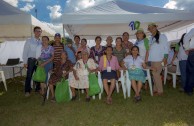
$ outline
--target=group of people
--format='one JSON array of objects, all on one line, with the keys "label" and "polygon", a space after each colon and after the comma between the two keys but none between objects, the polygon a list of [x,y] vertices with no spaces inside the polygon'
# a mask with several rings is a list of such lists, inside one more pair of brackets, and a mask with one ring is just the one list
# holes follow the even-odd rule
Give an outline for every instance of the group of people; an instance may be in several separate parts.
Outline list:
[{"label": "group of people", "polygon": [[[67,38],[65,45],[61,43],[61,35],[57,32],[54,37],[54,44],[49,45],[49,36],[43,36],[40,40],[41,32],[41,28],[37,26],[34,29],[34,37],[27,40],[24,47],[24,51],[23,55],[24,65],[27,69],[27,75],[25,85],[25,95],[29,97],[31,90],[31,81],[32,75],[36,68],[38,60],[38,65],[44,68],[47,74],[47,78],[44,83],[36,84],[36,91],[38,91],[44,96],[46,84],[48,82],[51,93],[51,101],[55,101],[54,85],[63,78],[67,79],[72,92],[72,100],[76,100],[76,89],[85,89],[86,95],[86,101],[90,101],[89,90],[89,79],[88,77],[89,73],[95,73],[100,71],[104,89],[107,95],[106,100],[106,104],[112,104],[112,94],[115,88],[115,84],[120,76],[120,70],[124,70],[129,72],[129,78],[131,81],[133,89],[135,93],[134,100],[137,102],[141,100],[140,93],[143,85],[146,81],[146,73],[143,69],[151,69],[154,83],[154,95],[159,96],[163,94],[163,86],[161,77],[162,67],[166,65],[170,48],[167,37],[158,30],[156,23],[150,23],[148,26],[148,30],[151,34],[150,39],[147,38],[143,29],[138,29],[135,34],[137,39],[134,44],[129,41],[129,32],[124,32],[121,37],[117,37],[115,41],[116,45],[112,45],[113,39],[110,35],[106,40],[106,46],[101,45],[102,38],[98,35],[95,39],[95,46],[89,48],[87,45],[87,39],[83,38],[82,39],[77,35],[74,36],[74,43],[71,39]],[[182,82],[186,92],[190,94],[194,91],[192,91],[194,81],[192,77],[194,72],[194,62],[193,58],[194,54],[194,49],[193,45],[188,43],[193,42],[194,34],[189,33],[184,36],[184,43],[180,42],[176,53],[182,56],[181,51],[186,53],[184,56],[188,56],[188,59],[183,57],[184,63],[181,57],[179,60],[180,64],[178,64],[186,69],[181,71]],[[52,71],[50,78],[48,78],[48,73]],[[189,77],[184,75],[189,71]],[[184,64],[187,64],[188,68],[186,68]],[[185,77],[182,77],[182,71],[184,71],[183,76]],[[176,57],[174,55],[173,61]],[[107,82],[110,81],[110,84]]]},{"label": "group of people", "polygon": [[168,71],[173,72],[171,73],[176,73],[176,70],[180,71],[181,75],[181,85],[180,91],[185,91],[188,95],[192,95],[193,94],[194,80],[193,78],[194,74],[194,38],[194,28],[192,29],[191,29],[189,33],[186,34],[186,33],[183,34],[180,40],[170,52],[169,54],[170,54],[168,62]]}]

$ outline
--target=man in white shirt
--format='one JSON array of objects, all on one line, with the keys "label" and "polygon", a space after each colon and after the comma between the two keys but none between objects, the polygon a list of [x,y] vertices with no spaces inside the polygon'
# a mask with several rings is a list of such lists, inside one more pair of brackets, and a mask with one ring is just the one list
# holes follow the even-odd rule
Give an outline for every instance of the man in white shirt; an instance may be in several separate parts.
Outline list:
[{"label": "man in white shirt", "polygon": [[[40,38],[42,31],[40,27],[36,26],[35,28],[34,26],[34,37],[27,39],[25,44],[24,47],[23,55],[24,67],[27,68],[27,74],[25,84],[25,95],[26,97],[30,96],[31,88],[31,81],[34,70],[35,72],[36,66],[36,61],[37,61],[36,57],[36,53],[37,49],[41,44],[42,43],[40,39]],[[39,91],[40,89],[40,84],[37,84],[36,87],[35,91]]]},{"label": "man in white shirt", "polygon": [[186,51],[188,55],[188,57],[186,67],[186,84],[184,88],[185,91],[189,96],[193,94],[194,82],[194,28],[190,30],[185,36],[183,42],[184,40],[184,45],[182,46],[184,46]]}]

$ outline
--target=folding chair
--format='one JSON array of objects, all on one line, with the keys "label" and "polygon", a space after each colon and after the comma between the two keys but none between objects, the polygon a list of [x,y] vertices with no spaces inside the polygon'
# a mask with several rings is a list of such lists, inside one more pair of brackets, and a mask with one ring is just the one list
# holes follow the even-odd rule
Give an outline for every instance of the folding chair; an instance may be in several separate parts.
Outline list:
[{"label": "folding chair", "polygon": [[181,74],[179,68],[179,62],[177,62],[176,65],[176,72],[175,73],[169,72],[167,66],[164,67],[164,86],[166,84],[167,74],[168,74],[172,75],[173,81],[173,88],[176,88],[176,76],[180,76]]},{"label": "folding chair", "polygon": [[[117,82],[116,80],[116,89],[118,94],[119,92],[119,88],[118,81],[120,81],[122,86],[123,94],[125,100],[126,98],[126,91],[127,91],[125,83],[125,79],[123,70],[119,71],[121,72],[121,76],[118,80]],[[101,78],[101,74],[102,73],[98,72],[98,81],[101,88],[101,94],[102,94],[104,89],[103,88],[103,83]],[[107,81],[110,82],[110,80]],[[101,99],[100,96],[99,98]]]}]

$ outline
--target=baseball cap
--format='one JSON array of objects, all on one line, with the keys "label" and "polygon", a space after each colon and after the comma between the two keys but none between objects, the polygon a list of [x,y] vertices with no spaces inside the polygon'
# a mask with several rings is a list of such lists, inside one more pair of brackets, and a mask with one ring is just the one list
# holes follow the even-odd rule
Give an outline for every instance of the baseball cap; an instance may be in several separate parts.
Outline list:
[{"label": "baseball cap", "polygon": [[57,37],[61,37],[60,33],[56,33],[55,36],[55,37],[59,36]]}]

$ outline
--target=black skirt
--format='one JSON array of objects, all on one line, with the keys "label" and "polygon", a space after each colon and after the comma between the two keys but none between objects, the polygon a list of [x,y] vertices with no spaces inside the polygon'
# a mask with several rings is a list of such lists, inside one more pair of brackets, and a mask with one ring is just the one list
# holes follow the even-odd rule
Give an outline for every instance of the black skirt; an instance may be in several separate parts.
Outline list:
[{"label": "black skirt", "polygon": [[112,72],[107,72],[107,70],[103,70],[105,71],[102,71],[101,75],[102,73],[102,77],[100,78],[105,79],[112,80],[110,79],[114,79],[117,80],[118,78],[117,79],[117,75],[116,71],[112,70],[110,71]]}]

